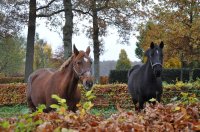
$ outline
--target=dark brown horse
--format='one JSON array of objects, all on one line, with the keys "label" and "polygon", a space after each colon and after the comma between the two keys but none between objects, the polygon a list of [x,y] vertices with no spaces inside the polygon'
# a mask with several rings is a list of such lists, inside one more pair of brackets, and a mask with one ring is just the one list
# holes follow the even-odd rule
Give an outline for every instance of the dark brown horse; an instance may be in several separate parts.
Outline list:
[{"label": "dark brown horse", "polygon": [[46,112],[50,111],[51,109],[49,106],[52,104],[57,104],[56,100],[55,100],[51,98],[52,94],[55,94],[62,98],[66,99],[69,110],[71,110],[75,112],[77,109],[76,104],[79,103],[81,96],[80,90],[77,87],[79,80],[81,80],[85,89],[90,90],[93,85],[93,83],[91,73],[91,59],[89,58],[90,48],[89,46],[86,50],[86,52],[82,51],[78,51],[74,44],[73,49],[74,53],[73,54],[68,60],[64,62],[58,70],[56,70],[48,68],[44,69],[40,69],[34,72],[29,76],[28,83],[27,96],[27,100],[29,108],[33,111],[35,111],[37,106],[41,104],[45,104],[47,108],[45,111]]},{"label": "dark brown horse", "polygon": [[129,70],[128,75],[128,90],[131,96],[136,109],[137,109],[136,104],[139,103],[139,110],[143,109],[143,104],[153,98],[157,99],[158,102],[160,102],[163,91],[162,84],[162,80],[161,76],[162,74],[163,54],[164,43],[161,41],[162,42],[158,45],[153,43],[153,41],[150,45],[150,48],[145,52],[145,56],[147,56],[147,61],[145,64],[141,65],[136,65],[131,69]]}]

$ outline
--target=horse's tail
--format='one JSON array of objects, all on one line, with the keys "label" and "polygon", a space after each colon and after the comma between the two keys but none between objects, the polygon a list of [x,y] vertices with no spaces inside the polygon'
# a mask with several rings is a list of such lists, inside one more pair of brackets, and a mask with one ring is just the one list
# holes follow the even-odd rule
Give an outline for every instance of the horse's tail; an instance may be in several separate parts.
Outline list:
[{"label": "horse's tail", "polygon": [[128,71],[128,79],[131,73],[134,69],[134,67],[133,67],[129,70]]},{"label": "horse's tail", "polygon": [[35,111],[35,106],[32,101],[31,95],[32,87],[32,83],[34,75],[35,74],[31,74],[28,78],[27,85],[27,94],[26,92],[28,106],[32,111]]},{"label": "horse's tail", "polygon": [[32,83],[38,75],[38,73],[39,69],[38,71],[34,72],[33,73],[29,75],[27,83],[27,98],[30,96],[32,88]]}]

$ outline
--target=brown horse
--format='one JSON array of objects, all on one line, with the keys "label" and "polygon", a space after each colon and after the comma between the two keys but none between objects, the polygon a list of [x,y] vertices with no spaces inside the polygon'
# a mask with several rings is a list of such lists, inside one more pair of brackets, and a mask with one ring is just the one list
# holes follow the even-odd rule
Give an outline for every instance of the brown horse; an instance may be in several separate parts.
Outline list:
[{"label": "brown horse", "polygon": [[89,46],[86,50],[86,52],[82,51],[78,51],[74,44],[73,49],[74,53],[73,54],[68,60],[64,62],[58,70],[56,70],[48,68],[40,69],[34,72],[29,76],[28,83],[27,96],[27,100],[29,108],[33,111],[35,111],[37,106],[41,104],[45,104],[47,108],[44,112],[48,112],[51,110],[50,105],[53,104],[57,104],[56,100],[52,99],[50,95],[55,94],[62,98],[66,99],[69,110],[71,110],[75,112],[77,109],[76,104],[79,103],[81,96],[80,90],[77,87],[79,80],[81,80],[85,89],[90,90],[93,85],[93,83],[91,73],[91,59],[89,58],[90,48]]}]

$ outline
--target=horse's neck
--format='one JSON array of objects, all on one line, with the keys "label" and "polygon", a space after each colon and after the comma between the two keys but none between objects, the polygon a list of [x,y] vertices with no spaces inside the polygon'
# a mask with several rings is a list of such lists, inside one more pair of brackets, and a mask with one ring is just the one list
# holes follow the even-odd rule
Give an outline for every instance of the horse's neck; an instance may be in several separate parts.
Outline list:
[{"label": "horse's neck", "polygon": [[154,76],[153,71],[151,64],[149,60],[147,60],[147,63],[145,65],[145,73],[147,73],[147,76],[146,76],[148,80],[152,81],[153,80],[157,81],[156,80],[156,77]]},{"label": "horse's neck", "polygon": [[79,78],[76,76],[73,70],[73,66],[74,65],[70,64],[61,72],[63,72],[62,85],[63,92],[69,96],[73,95],[76,91],[76,90],[78,83]]}]

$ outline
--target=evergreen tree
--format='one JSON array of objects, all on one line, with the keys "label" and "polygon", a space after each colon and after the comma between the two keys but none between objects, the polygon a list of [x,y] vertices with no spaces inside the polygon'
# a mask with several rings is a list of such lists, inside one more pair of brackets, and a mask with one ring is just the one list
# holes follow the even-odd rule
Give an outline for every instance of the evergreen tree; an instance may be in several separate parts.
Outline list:
[{"label": "evergreen tree", "polygon": [[116,65],[116,70],[127,70],[131,68],[131,63],[127,56],[127,54],[125,50],[123,49],[121,49],[121,51],[119,55],[119,58]]}]

